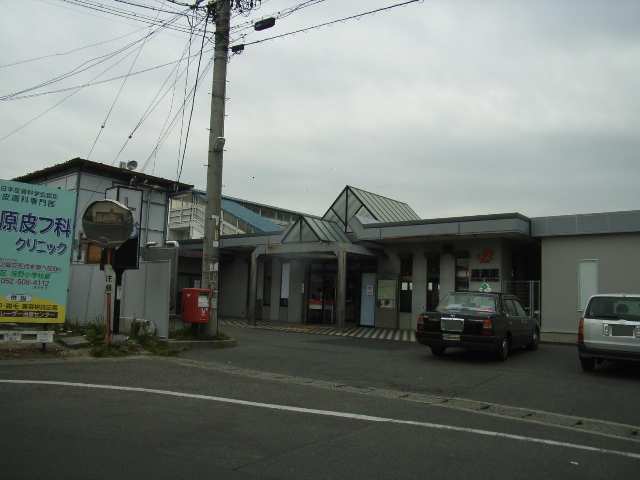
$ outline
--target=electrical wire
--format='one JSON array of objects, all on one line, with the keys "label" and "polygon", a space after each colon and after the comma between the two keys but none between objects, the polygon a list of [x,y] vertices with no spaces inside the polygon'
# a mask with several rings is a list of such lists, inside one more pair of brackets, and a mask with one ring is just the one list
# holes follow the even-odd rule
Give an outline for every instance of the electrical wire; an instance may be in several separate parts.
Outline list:
[{"label": "electrical wire", "polygon": [[9,63],[0,65],[0,69],[6,68],[23,64],[29,63],[40,60],[50,58],[61,56],[65,56],[79,51],[113,42],[130,36],[148,28],[146,27],[142,27],[126,34],[106,40],[75,48],[70,50],[40,56],[16,61]]},{"label": "electrical wire", "polygon": [[[191,97],[196,94],[195,84],[189,92],[186,99],[183,100],[182,104],[173,117],[171,121],[163,132],[161,132],[159,140],[158,140],[142,166],[141,171],[145,170],[152,157],[157,154],[157,152],[175,126],[179,115],[186,105]],[[212,56],[203,69],[202,73],[200,74],[198,86],[202,84],[200,81],[209,70],[213,63],[214,59]]]},{"label": "electrical wire", "polygon": [[[158,89],[155,95],[126,139],[111,164],[114,165],[117,161],[131,139],[135,133],[149,117],[154,110],[158,107],[161,102],[170,90],[175,90],[175,85],[178,78],[182,76],[187,69],[184,69],[180,74],[180,65],[185,58],[189,47],[187,43],[181,54],[177,61],[173,62],[175,66]],[[174,78],[173,86],[161,93],[171,78]]]},{"label": "electrical wire", "polygon": [[[77,87],[74,91],[43,111],[32,118],[6,134],[2,137],[0,137],[0,142],[8,138],[22,130],[43,116],[56,108],[70,98],[84,89],[83,85]],[[98,78],[121,63],[127,58],[135,52],[131,51],[125,55],[114,63],[92,78],[94,80]]]},{"label": "electrical wire", "polygon": [[174,10],[168,10],[157,8],[152,6],[129,1],[127,0],[113,0],[114,2],[121,3],[136,7],[153,10],[153,11],[165,13],[178,14],[186,15],[186,13],[181,13]]},{"label": "electrical wire", "polygon": [[[423,0],[410,0],[398,3],[372,10],[349,16],[336,19],[289,32],[246,43],[245,46],[255,45],[280,38],[282,38],[330,25],[364,17],[365,16],[381,12],[408,5],[414,3],[423,2]],[[236,46],[235,44],[230,47]]]},{"label": "electrical wire", "polygon": [[[192,102],[186,134],[184,144],[184,148],[180,165],[179,170],[176,181],[179,183],[182,172],[187,148],[190,129],[194,108],[195,102],[195,94],[192,98]],[[205,35],[203,36],[198,59],[194,89],[197,90],[198,81],[201,63],[202,56],[204,48]],[[207,20],[209,16],[208,13],[205,22],[205,33],[206,35]]]},{"label": "electrical wire", "polygon": [[[177,163],[176,168],[176,179],[179,175],[180,161],[180,153],[182,149],[182,139],[184,131],[184,108],[181,114],[181,124],[177,151],[176,158]],[[189,76],[189,70],[190,62],[189,60],[191,56],[190,54],[187,60],[186,78],[185,78],[183,100],[186,99]],[[191,52],[191,48],[193,35],[190,35],[189,40],[189,55]]]},{"label": "electrical wire", "polygon": [[[145,23],[149,25],[159,25],[162,21],[157,19],[124,9],[107,5],[100,3],[92,2],[88,0],[59,0],[59,1],[91,10],[103,13],[107,13],[119,17]],[[173,26],[167,28],[169,29],[184,33],[189,33],[185,26],[173,25]],[[178,17],[184,16],[188,11],[188,9],[182,12],[178,12]],[[198,32],[199,35],[202,32]]]},{"label": "electrical wire", "polygon": [[[83,62],[67,72],[58,75],[48,80],[35,85],[6,95],[0,96],[0,101],[5,101],[15,97],[61,81],[75,75],[79,74],[105,62],[123,52],[134,47],[140,43],[145,41],[163,28],[162,24],[143,36],[112,52],[92,58]],[[177,16],[172,19],[167,21],[167,23],[178,20]]]},{"label": "electrical wire", "polygon": [[[173,61],[148,67],[125,74],[119,75],[102,80],[96,81],[91,81],[67,87],[39,92],[32,94],[16,96],[10,98],[4,101],[12,101],[28,99],[37,97],[62,93],[82,87],[88,87],[101,85],[107,83],[125,78],[139,75],[160,69],[180,62],[180,60],[175,60]],[[196,53],[189,56],[189,58],[195,58],[200,54]],[[204,51],[206,53],[212,52],[213,48]]]},{"label": "electrical wire", "polygon": [[94,140],[90,150],[86,157],[87,160],[90,159],[92,153],[103,132],[119,98],[128,80],[130,74],[136,63],[149,37],[147,37],[141,44],[137,52],[135,57],[130,65],[128,74],[123,80],[109,109],[102,123]]},{"label": "electrical wire", "polygon": [[[285,18],[302,9],[316,5],[324,2],[327,0],[307,0],[297,5],[280,10],[264,16],[261,18],[267,18],[272,17],[276,19],[280,19]],[[232,26],[230,30],[236,33],[236,32],[245,30],[252,29],[256,23],[254,19],[249,21],[243,22]]]}]

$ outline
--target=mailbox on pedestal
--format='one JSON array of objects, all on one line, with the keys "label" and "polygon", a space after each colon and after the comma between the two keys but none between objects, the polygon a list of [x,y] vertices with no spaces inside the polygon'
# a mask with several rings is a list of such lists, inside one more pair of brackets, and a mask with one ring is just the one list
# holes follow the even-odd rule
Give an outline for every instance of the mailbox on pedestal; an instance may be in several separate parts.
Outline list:
[{"label": "mailbox on pedestal", "polygon": [[182,320],[185,323],[207,323],[209,319],[209,289],[193,288],[185,288],[181,290]]}]

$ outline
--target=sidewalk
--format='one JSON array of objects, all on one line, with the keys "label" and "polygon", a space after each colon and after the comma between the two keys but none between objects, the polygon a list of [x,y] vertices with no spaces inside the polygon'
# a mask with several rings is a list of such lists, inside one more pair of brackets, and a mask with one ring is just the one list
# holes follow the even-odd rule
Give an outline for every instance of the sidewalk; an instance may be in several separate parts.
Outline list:
[{"label": "sidewalk", "polygon": [[221,319],[221,325],[242,328],[252,328],[285,332],[348,337],[366,339],[396,341],[408,342],[412,343],[416,342],[414,331],[393,329],[366,327],[355,327],[340,329],[332,326],[318,325],[296,324],[262,321],[257,321],[255,325],[243,319]]}]

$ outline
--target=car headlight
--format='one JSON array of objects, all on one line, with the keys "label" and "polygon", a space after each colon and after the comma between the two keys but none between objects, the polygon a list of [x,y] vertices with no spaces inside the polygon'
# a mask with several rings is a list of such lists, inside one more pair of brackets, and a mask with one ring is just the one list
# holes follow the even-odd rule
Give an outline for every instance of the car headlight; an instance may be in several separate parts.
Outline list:
[{"label": "car headlight", "polygon": [[606,324],[603,324],[603,335],[605,336],[609,336],[610,329],[608,324],[604,323]]},{"label": "car headlight", "polygon": [[636,338],[639,338],[640,340],[640,325],[637,325],[635,329],[635,334]]}]

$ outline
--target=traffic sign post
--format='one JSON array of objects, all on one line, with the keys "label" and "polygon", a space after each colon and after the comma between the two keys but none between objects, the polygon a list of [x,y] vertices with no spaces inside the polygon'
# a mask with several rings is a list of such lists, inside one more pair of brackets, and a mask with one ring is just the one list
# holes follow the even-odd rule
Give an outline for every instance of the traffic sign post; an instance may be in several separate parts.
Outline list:
[{"label": "traffic sign post", "polygon": [[101,266],[104,270],[105,276],[105,306],[106,310],[105,319],[105,342],[110,345],[112,337],[112,327],[114,333],[118,333],[119,327],[119,305],[117,300],[112,316],[112,299],[115,292],[117,298],[122,271],[114,270],[113,263],[115,249],[126,242],[130,238],[134,228],[134,220],[131,210],[126,206],[114,200],[101,200],[92,203],[86,209],[82,219],[84,232],[88,239],[97,243],[103,248],[104,255],[102,255]]}]

